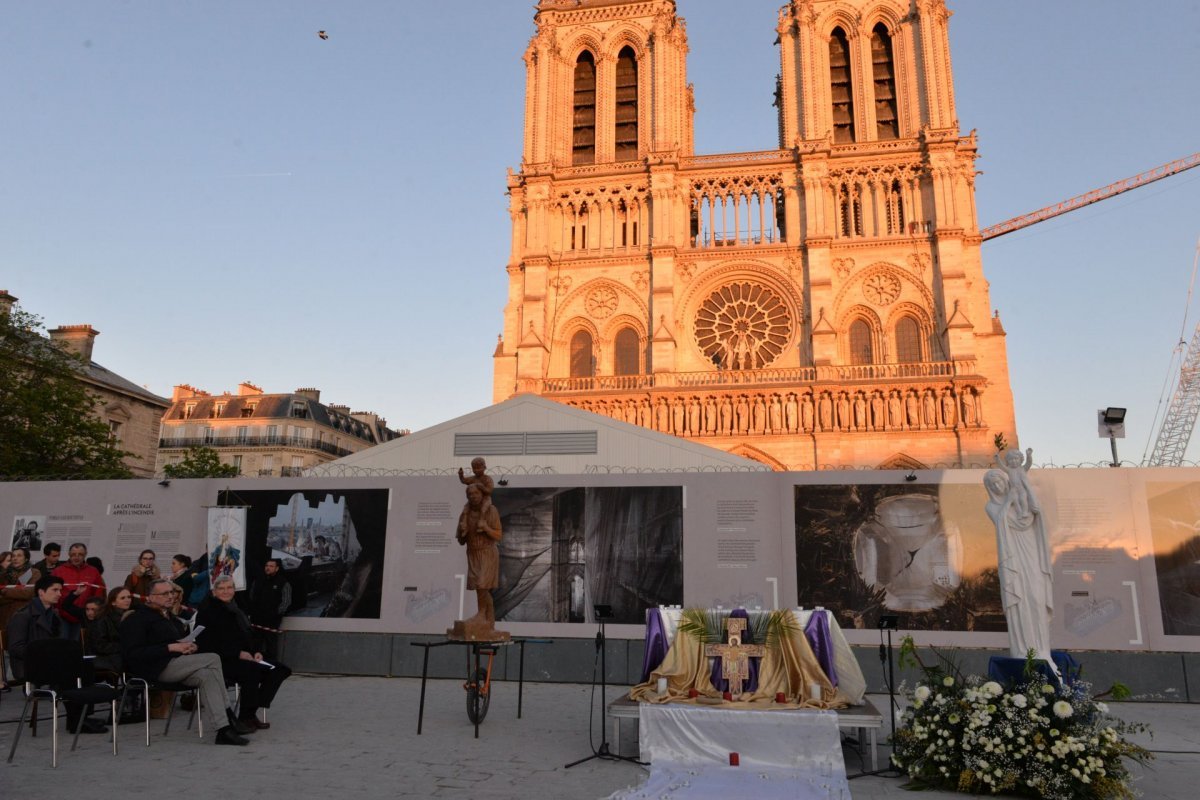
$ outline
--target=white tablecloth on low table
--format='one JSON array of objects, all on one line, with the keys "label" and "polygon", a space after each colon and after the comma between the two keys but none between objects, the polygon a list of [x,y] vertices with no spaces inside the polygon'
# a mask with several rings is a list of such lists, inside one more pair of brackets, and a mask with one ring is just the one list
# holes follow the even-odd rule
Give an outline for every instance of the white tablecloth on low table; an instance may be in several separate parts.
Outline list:
[{"label": "white tablecloth on low table", "polygon": [[[639,709],[642,760],[651,761],[651,774],[643,785],[614,794],[612,798],[718,798],[741,797],[768,798],[850,798],[837,725],[837,714],[829,711],[799,711],[783,712],[732,710],[699,706],[642,704]],[[740,766],[729,766],[730,753],[738,753]]]}]

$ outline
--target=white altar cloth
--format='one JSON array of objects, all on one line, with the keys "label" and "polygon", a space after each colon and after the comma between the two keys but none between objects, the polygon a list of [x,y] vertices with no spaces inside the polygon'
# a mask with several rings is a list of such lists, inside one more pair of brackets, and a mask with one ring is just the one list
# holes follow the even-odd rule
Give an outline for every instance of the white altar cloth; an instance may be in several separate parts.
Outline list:
[{"label": "white altar cloth", "polygon": [[[730,797],[828,799],[850,798],[835,712],[810,710],[778,711],[736,710],[672,704],[665,705],[643,704],[639,705],[641,758],[651,763],[651,773],[645,784],[611,795],[621,799],[648,798],[726,798]],[[740,766],[730,766],[730,753],[738,753]]]}]

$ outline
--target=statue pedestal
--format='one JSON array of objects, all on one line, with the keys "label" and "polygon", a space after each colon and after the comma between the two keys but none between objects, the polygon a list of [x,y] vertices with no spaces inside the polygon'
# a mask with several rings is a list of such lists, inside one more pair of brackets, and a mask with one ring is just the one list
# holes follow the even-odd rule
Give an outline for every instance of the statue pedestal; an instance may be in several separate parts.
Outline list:
[{"label": "statue pedestal", "polygon": [[511,633],[496,630],[493,624],[483,620],[469,619],[456,621],[451,629],[447,629],[446,634],[448,639],[463,641],[477,641],[492,642],[507,641],[511,639]]}]

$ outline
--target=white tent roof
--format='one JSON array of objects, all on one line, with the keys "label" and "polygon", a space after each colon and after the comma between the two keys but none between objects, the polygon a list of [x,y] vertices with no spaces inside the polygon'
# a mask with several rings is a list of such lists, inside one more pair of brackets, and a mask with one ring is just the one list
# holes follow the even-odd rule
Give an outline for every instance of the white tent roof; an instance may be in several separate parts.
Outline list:
[{"label": "white tent roof", "polygon": [[473,456],[484,456],[490,473],[547,473],[566,474],[674,471],[770,471],[765,465],[743,457],[531,395],[519,395],[505,401],[314,468],[308,474],[323,475],[448,473],[468,464]]}]

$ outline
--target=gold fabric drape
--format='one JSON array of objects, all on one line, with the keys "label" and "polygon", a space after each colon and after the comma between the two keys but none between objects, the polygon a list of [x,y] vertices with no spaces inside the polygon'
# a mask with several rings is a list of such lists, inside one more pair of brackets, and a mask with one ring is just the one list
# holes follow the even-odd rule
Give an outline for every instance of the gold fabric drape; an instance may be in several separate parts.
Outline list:
[{"label": "gold fabric drape", "polygon": [[[780,641],[769,647],[759,663],[757,689],[752,693],[743,694],[739,700],[721,704],[726,708],[802,708],[825,709],[848,707],[849,703],[832,685],[822,669],[793,612],[787,612],[792,616],[786,635]],[[704,655],[704,645],[685,631],[679,630],[661,665],[651,673],[649,680],[632,688],[630,692],[631,699],[638,702],[657,703],[672,702],[702,704],[701,698],[722,698],[710,680],[711,668],[708,657]],[[657,693],[658,678],[667,678],[667,692],[661,696]],[[821,686],[821,700],[811,698],[810,687],[813,683]],[[784,704],[775,702],[778,692],[786,697]],[[697,690],[698,698],[688,697],[691,689]]]}]

